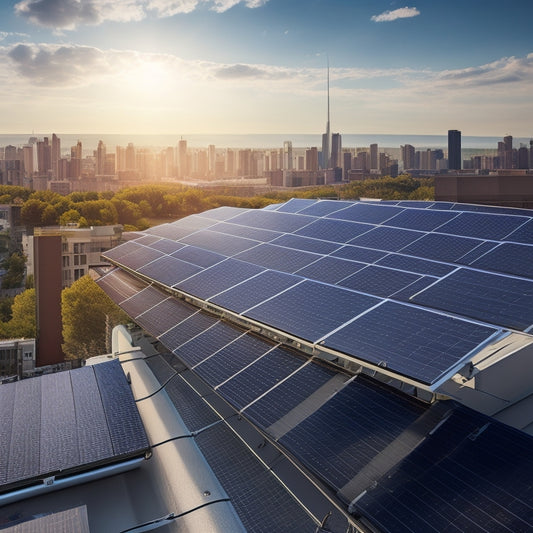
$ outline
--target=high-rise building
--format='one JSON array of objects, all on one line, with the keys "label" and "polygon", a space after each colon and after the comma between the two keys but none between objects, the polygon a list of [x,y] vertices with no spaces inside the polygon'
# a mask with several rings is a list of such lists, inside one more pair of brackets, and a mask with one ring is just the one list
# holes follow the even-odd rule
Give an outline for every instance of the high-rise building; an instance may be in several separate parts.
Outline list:
[{"label": "high-rise building", "polygon": [[283,145],[283,170],[292,170],[293,168],[293,153],[292,142],[290,141],[285,141]]},{"label": "high-rise building", "polygon": [[50,169],[51,171],[51,146],[48,137],[44,137],[43,141],[37,141],[38,167],[38,172],[43,175],[47,174]]},{"label": "high-rise building", "polygon": [[331,145],[330,168],[334,168],[342,166],[341,154],[342,150],[342,139],[340,133],[333,133],[331,140]]},{"label": "high-rise building", "polygon": [[378,144],[371,144],[370,147],[370,169],[373,170],[379,170],[378,148]]},{"label": "high-rise building", "polygon": [[188,163],[187,145],[187,141],[181,138],[178,143],[178,175],[180,178],[184,178],[188,176],[189,172]]},{"label": "high-rise building", "polygon": [[448,168],[452,170],[460,170],[462,166],[461,143],[461,132],[457,130],[448,130]]},{"label": "high-rise building", "polygon": [[106,147],[102,140],[100,140],[97,147],[96,154],[96,160],[95,175],[104,175],[105,173],[106,151]]},{"label": "high-rise building", "polygon": [[405,145],[401,146],[401,152],[403,164],[403,170],[411,169],[415,169],[415,147],[409,144]]},{"label": "high-rise building", "polygon": [[51,165],[52,175],[54,178],[58,178],[58,163],[61,157],[60,139],[55,133],[52,135],[51,156]]},{"label": "high-rise building", "polygon": [[216,156],[216,152],[215,145],[209,145],[208,148],[208,172],[210,176],[214,176],[215,174]]},{"label": "high-rise building", "polygon": [[[318,163],[318,150],[316,146],[306,150],[306,162],[305,169],[312,171],[318,171],[319,164]],[[276,170],[274,167],[272,170]]]},{"label": "high-rise building", "polygon": [[330,120],[330,86],[329,65],[329,61],[328,59],[327,72],[327,115],[326,132],[322,136],[322,153],[321,160],[323,169],[327,169],[331,167],[331,149],[332,141],[331,137]]}]

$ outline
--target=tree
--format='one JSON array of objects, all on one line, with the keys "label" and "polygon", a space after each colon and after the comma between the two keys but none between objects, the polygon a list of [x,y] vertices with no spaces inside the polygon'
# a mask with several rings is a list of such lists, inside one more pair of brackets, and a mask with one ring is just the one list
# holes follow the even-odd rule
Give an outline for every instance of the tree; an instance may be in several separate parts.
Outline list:
[{"label": "tree", "polygon": [[31,227],[40,226],[42,222],[42,216],[48,204],[38,199],[30,199],[23,204],[21,211],[21,220],[24,225]]},{"label": "tree", "polygon": [[28,289],[14,297],[12,309],[12,317],[10,321],[5,324],[6,328],[5,336],[9,338],[34,338],[36,335],[36,294],[35,289]]},{"label": "tree", "polygon": [[117,307],[99,286],[94,282],[90,276],[86,275],[78,280],[70,287],[62,290],[63,349],[68,358],[85,358],[106,353],[106,319],[112,326],[130,321],[127,315]]},{"label": "tree", "polygon": [[24,256],[15,252],[5,259],[0,264],[7,272],[2,278],[1,288],[4,289],[17,288],[22,286],[24,278],[26,260]]}]

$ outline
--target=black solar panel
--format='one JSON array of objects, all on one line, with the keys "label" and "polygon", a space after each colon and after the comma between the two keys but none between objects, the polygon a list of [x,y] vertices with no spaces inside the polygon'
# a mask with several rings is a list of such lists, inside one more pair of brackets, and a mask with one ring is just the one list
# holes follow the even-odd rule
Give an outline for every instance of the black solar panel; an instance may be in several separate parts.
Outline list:
[{"label": "black solar panel", "polygon": [[291,249],[280,246],[265,243],[246,251],[235,256],[235,258],[244,261],[263,267],[283,272],[292,273],[306,266],[320,258],[319,255],[303,251]]},{"label": "black solar panel", "polygon": [[291,233],[316,220],[312,217],[296,214],[283,213],[260,210],[251,210],[240,214],[231,219],[232,224],[233,223],[251,227],[275,231]]},{"label": "black solar panel", "polygon": [[152,243],[149,246],[166,254],[171,254],[184,247],[185,245],[169,239],[162,238]]},{"label": "black solar panel", "polygon": [[258,242],[254,240],[233,235],[222,234],[216,231],[204,230],[204,231],[190,235],[184,238],[180,239],[180,242],[188,244],[226,256],[232,256],[249,249],[257,246]]},{"label": "black solar panel", "polygon": [[533,246],[513,243],[503,243],[471,263],[471,266],[482,269],[522,276],[529,278],[533,278]]},{"label": "black solar panel", "polygon": [[147,283],[138,279],[133,278],[121,270],[115,269],[96,281],[98,284],[114,302],[118,304],[136,294],[140,291],[147,287]]},{"label": "black solar panel", "polygon": [[216,220],[227,220],[244,211],[246,211],[242,208],[227,206],[222,206],[220,207],[203,212],[200,216]]},{"label": "black solar panel", "polygon": [[164,256],[139,269],[138,272],[169,287],[201,271],[201,267],[194,265],[171,256]]},{"label": "black solar panel", "polygon": [[367,267],[344,279],[339,281],[338,285],[376,296],[383,297],[387,297],[391,296],[414,283],[420,279],[420,275],[402,271],[385,268],[373,265]]},{"label": "black solar panel", "polygon": [[315,202],[315,200],[298,198],[291,198],[290,200],[276,207],[275,210],[279,212],[292,213],[296,213],[309,206],[313,205]]},{"label": "black solar panel", "polygon": [[306,360],[284,350],[280,348],[276,348],[265,355],[236,375],[224,384],[218,388],[218,392],[232,404],[236,409],[241,409],[256,399],[281,381],[302,366]]},{"label": "black solar panel", "polygon": [[358,378],[345,387],[310,416],[281,438],[280,442],[311,470],[321,476],[334,490],[339,490],[399,436],[421,415],[426,411],[427,407],[407,397],[393,394],[388,390],[363,378]]},{"label": "black solar panel", "polygon": [[421,231],[432,231],[454,218],[458,216],[458,213],[447,211],[442,211],[422,209],[405,209],[386,222],[386,226],[390,226]]},{"label": "black solar panel", "polygon": [[513,232],[506,236],[504,240],[509,241],[528,244],[533,244],[533,220],[530,219],[517,229]]},{"label": "black solar panel", "polygon": [[273,348],[273,344],[252,335],[247,334],[240,337],[194,367],[194,371],[200,375],[207,383],[213,387],[218,386],[238,372]]},{"label": "black solar panel", "polygon": [[321,217],[338,211],[347,207],[353,205],[353,202],[344,201],[328,200],[320,200],[310,205],[304,209],[299,212],[302,214],[304,214]]},{"label": "black solar panel", "polygon": [[497,325],[521,330],[525,330],[533,324],[533,307],[531,303],[533,295],[533,281],[494,274],[486,273],[468,269],[461,269],[411,298],[413,302],[425,306],[444,310]]},{"label": "black solar panel", "polygon": [[340,351],[428,384],[434,383],[466,356],[495,333],[495,329],[434,313],[421,309],[392,302],[385,302],[328,337],[324,343],[327,347]]},{"label": "black solar panel", "polygon": [[317,525],[299,503],[287,494],[286,490],[268,469],[247,449],[245,445],[226,425],[218,424],[199,434],[195,440],[224,489],[231,497],[231,501],[246,530],[252,532],[314,532]]},{"label": "black solar panel", "polygon": [[136,317],[148,309],[167,299],[169,296],[151,286],[149,286],[121,303],[121,306],[127,314],[134,318]]},{"label": "black solar panel", "polygon": [[395,207],[376,204],[355,203],[341,210],[325,216],[327,218],[331,218],[376,224],[386,224],[389,219],[402,212],[403,209]]},{"label": "black solar panel", "polygon": [[189,318],[183,321],[159,337],[159,339],[169,351],[174,352],[181,345],[185,343],[217,322],[218,319],[208,314],[201,312],[197,312]]},{"label": "black solar panel", "polygon": [[183,261],[184,261],[200,267],[207,268],[220,262],[226,259],[226,256],[219,254],[194,246],[186,246],[171,255]]},{"label": "black solar panel", "polygon": [[294,374],[284,381],[270,390],[266,395],[262,397],[245,409],[244,414],[264,429],[266,429],[293,409],[306,399],[335,376],[336,372],[328,368],[312,363],[304,366]]},{"label": "black solar panel", "polygon": [[310,224],[295,233],[298,235],[310,237],[336,243],[346,243],[361,234],[373,229],[374,225],[345,221],[341,221],[326,219],[316,219]]},{"label": "black solar panel", "polygon": [[66,476],[106,464],[119,462],[127,458],[143,456],[149,444],[129,386],[118,360],[110,362],[0,385],[0,410],[3,417],[0,426],[0,441],[4,446],[0,460],[0,493],[39,482],[45,477],[60,474]]},{"label": "black solar panel", "polygon": [[419,446],[415,449],[392,471],[380,479],[357,500],[355,512],[369,520],[382,531],[493,531],[513,533],[519,531],[524,532],[533,530],[533,494],[531,490],[531,480],[533,473],[533,461],[531,451],[531,440],[529,436],[465,408],[457,407],[448,419]]},{"label": "black solar panel", "polygon": [[327,241],[304,237],[291,234],[286,234],[278,237],[270,242],[274,244],[285,247],[320,254],[328,254],[339,248],[339,245]]},{"label": "black solar panel", "polygon": [[373,263],[386,256],[389,252],[375,250],[358,246],[346,245],[333,252],[331,256],[367,263]]},{"label": "black solar panel", "polygon": [[253,228],[231,223],[221,222],[211,227],[210,230],[214,232],[218,232],[223,234],[232,235],[261,242],[269,242],[282,234],[279,232],[257,228]]},{"label": "black solar panel", "polygon": [[250,279],[231,288],[210,299],[210,302],[214,303],[222,307],[238,313],[241,313],[257,305],[294,285],[301,282],[303,278],[285,273],[267,270]]},{"label": "black solar panel", "polygon": [[296,272],[296,274],[308,278],[326,283],[335,284],[366,267],[366,263],[357,262],[329,256],[320,259]]},{"label": "black solar panel", "polygon": [[177,288],[187,293],[204,299],[208,299],[223,291],[264,271],[261,267],[242,261],[231,258],[201,272],[176,285]]},{"label": "black solar panel", "polygon": [[351,240],[349,244],[365,247],[394,252],[400,250],[424,236],[424,233],[416,231],[400,229],[401,228],[384,227],[378,226],[370,231]]},{"label": "black solar panel", "polygon": [[522,217],[507,215],[494,215],[482,213],[471,213],[465,212],[459,214],[459,216],[438,228],[437,232],[491,240],[501,240],[524,224],[528,220]]},{"label": "black solar panel", "polygon": [[170,298],[149,309],[135,318],[136,322],[147,331],[150,331],[152,335],[158,337],[196,312],[196,308],[179,299]]},{"label": "black solar panel", "polygon": [[376,262],[377,265],[384,266],[395,269],[405,271],[427,275],[438,277],[444,276],[455,270],[455,266],[433,261],[426,260],[409,256],[391,253]]},{"label": "black solar panel", "polygon": [[[205,329],[197,332],[193,331],[187,336],[184,335],[184,339],[180,346],[174,348],[174,353],[188,365],[192,367],[197,364],[206,359],[214,353],[235,340],[244,333],[224,322],[220,322],[203,324]],[[197,321],[198,317],[190,318],[190,322]],[[183,325],[187,325],[189,321],[183,323]]]},{"label": "black solar panel", "polygon": [[360,294],[347,290],[306,280],[302,283],[290,289],[260,305],[244,313],[245,315],[279,329],[313,342],[318,340],[325,335],[379,302],[377,298]]}]

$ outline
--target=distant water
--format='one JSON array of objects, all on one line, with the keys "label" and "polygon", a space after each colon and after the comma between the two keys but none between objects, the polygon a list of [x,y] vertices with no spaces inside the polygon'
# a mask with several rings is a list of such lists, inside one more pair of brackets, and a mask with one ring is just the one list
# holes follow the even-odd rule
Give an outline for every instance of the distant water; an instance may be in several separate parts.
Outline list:
[{"label": "distant water", "polygon": [[[206,147],[211,144],[221,148],[281,148],[284,141],[292,141],[294,148],[321,147],[321,134],[210,134],[142,135],[114,134],[63,134],[56,132],[61,141],[61,153],[69,153],[70,147],[81,141],[84,155],[90,154],[96,149],[99,139],[104,142],[108,151],[114,150],[115,146],[126,146],[130,142],[139,147],[163,148],[176,145],[181,138],[187,140],[188,146],[197,148]],[[346,134],[342,133],[342,146],[348,148],[367,147],[371,144],[377,143],[381,148],[398,148],[403,144],[412,144],[416,149],[437,148],[447,149],[447,135],[410,135]],[[467,149],[484,149],[497,150],[497,144],[504,137],[474,136],[462,136],[462,148]],[[9,145],[24,146],[32,135],[40,139],[48,136],[51,142],[52,132],[48,133],[24,134],[0,134],[0,147]],[[521,143],[526,143],[529,147],[529,138],[514,138],[513,143],[515,147],[519,147]]]}]

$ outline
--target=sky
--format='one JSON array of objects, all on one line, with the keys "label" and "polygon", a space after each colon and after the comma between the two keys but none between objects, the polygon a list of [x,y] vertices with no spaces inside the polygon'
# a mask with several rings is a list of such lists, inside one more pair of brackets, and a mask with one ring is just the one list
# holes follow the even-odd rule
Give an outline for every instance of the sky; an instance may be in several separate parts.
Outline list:
[{"label": "sky", "polygon": [[32,132],[154,134],[292,133],[316,134],[325,131],[327,112],[327,66],[329,61],[331,126],[333,132],[361,134],[398,134],[443,135],[450,129],[460,129],[464,135],[533,137],[533,0],[199,0],[1,0],[0,5],[0,133],[23,133]]}]

